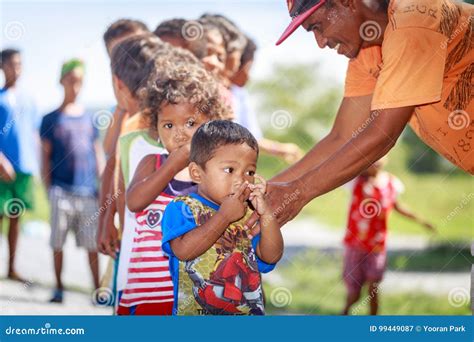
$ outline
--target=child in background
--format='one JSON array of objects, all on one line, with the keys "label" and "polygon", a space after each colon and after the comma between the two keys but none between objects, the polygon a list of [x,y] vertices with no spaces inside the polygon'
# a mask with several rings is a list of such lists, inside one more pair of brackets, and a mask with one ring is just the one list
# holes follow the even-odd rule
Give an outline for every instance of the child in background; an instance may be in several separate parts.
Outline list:
[{"label": "child in background", "polygon": [[60,81],[64,89],[64,99],[62,105],[56,110],[44,116],[41,126],[42,166],[42,177],[49,196],[51,211],[51,235],[50,244],[53,250],[54,264],[56,280],[56,288],[50,302],[63,303],[63,286],[61,277],[63,261],[63,247],[69,230],[73,230],[75,234],[77,245],[88,250],[89,263],[95,288],[99,288],[99,270],[96,240],[97,228],[97,222],[93,218],[98,209],[97,200],[97,182],[101,167],[101,151],[97,129],[93,124],[93,115],[85,111],[83,107],[76,103],[77,98],[82,87],[84,68],[82,61],[74,59],[63,64]]},{"label": "child in background", "polygon": [[33,209],[34,201],[34,177],[37,173],[38,167],[38,160],[36,150],[36,146],[38,138],[38,129],[41,119],[31,98],[18,87],[18,81],[22,73],[22,61],[20,51],[13,49],[5,49],[0,52],[0,68],[4,74],[5,84],[0,90],[0,220],[0,232],[1,234],[4,215],[9,222],[8,233],[8,241],[9,253],[7,278],[11,280],[24,282],[23,278],[16,272],[15,265],[16,251],[20,228],[20,219],[25,209]]},{"label": "child in background", "polygon": [[250,76],[250,71],[253,64],[257,47],[255,43],[251,38],[247,37],[247,44],[241,56],[240,65],[237,71],[232,75],[231,80],[232,84],[231,91],[233,95],[233,100],[235,117],[234,121],[242,125],[251,131],[258,141],[261,151],[280,158],[284,159],[287,163],[292,164],[296,162],[303,157],[304,153],[295,143],[284,143],[264,138],[255,113],[250,107],[249,94],[245,88]]},{"label": "child in background", "polygon": [[[121,99],[116,98],[117,104],[103,142],[104,150],[106,157],[106,164],[100,187],[99,208],[109,208],[106,202],[111,200],[114,193],[113,175],[116,163],[115,156],[118,138],[124,128],[124,124],[130,115],[120,104],[125,102]],[[137,20],[121,19],[112,23],[107,29],[103,36],[104,41],[108,55],[111,57],[112,51],[115,46],[127,38],[149,32],[145,24]],[[115,250],[117,243],[117,232],[113,224],[113,217],[115,213],[115,207],[112,200],[112,205],[110,210],[101,210],[99,213],[97,238],[98,242],[98,249],[102,253],[114,256]],[[107,215],[107,211],[109,211],[112,219],[106,222]],[[119,92],[114,94],[120,96]]]},{"label": "child in background", "polygon": [[[264,198],[266,187],[265,180],[255,174],[258,154],[258,143],[248,130],[233,122],[224,120],[216,120],[203,125],[192,138],[189,170],[192,181],[198,184],[198,190],[186,196],[177,197],[167,206],[163,220],[163,234],[162,249],[170,255],[170,269],[173,281],[175,299],[173,313],[177,315],[264,315],[264,301],[260,272],[270,272],[283,254],[283,241],[279,226]],[[249,202],[260,215],[261,225],[261,234],[251,238],[244,229],[244,223],[252,211],[248,209]],[[255,179],[261,180],[259,184],[254,184]]]},{"label": "child in background", "polygon": [[382,280],[386,265],[386,248],[387,220],[392,209],[412,220],[421,224],[431,231],[435,230],[430,223],[420,219],[401,205],[397,198],[399,194],[403,192],[404,188],[400,180],[386,171],[382,171],[387,159],[383,158],[375,163],[359,176],[348,184],[352,189],[352,201],[349,213],[348,224],[344,241],[345,247],[343,277],[348,293],[343,314],[349,314],[351,306],[359,300],[362,287],[367,283],[370,300],[370,315],[376,315],[378,311],[378,300],[379,284]]},{"label": "child in background", "polygon": [[176,47],[179,47],[191,51],[200,61],[207,56],[206,47],[206,41],[203,37],[203,33],[199,23],[179,18],[174,18],[176,19],[167,20],[159,24],[153,33],[163,41],[166,42]]},{"label": "child in background", "polygon": [[149,119],[151,126],[157,129],[160,140],[166,150],[159,153],[148,155],[141,160],[127,190],[127,208],[136,214],[132,248],[128,265],[128,277],[126,286],[119,296],[119,314],[142,315],[171,315],[173,304],[173,285],[170,277],[168,260],[161,250],[161,220],[166,205],[176,196],[187,194],[194,189],[187,167],[189,160],[190,141],[196,129],[209,120],[221,118],[225,113],[226,109],[220,102],[216,81],[200,65],[183,62],[179,59],[167,56],[156,60],[156,72],[149,80],[145,93],[144,113]]}]

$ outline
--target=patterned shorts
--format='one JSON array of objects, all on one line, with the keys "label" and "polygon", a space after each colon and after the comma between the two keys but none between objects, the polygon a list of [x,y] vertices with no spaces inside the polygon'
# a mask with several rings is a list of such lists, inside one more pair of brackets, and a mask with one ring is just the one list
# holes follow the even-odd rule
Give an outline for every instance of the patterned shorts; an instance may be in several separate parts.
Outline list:
[{"label": "patterned shorts", "polygon": [[63,189],[57,186],[52,186],[49,192],[49,196],[51,209],[51,230],[50,245],[55,251],[62,250],[69,230],[72,230],[75,234],[77,246],[86,248],[89,251],[97,251],[96,237],[97,233],[98,209],[98,205],[96,197],[92,196],[83,196],[74,194]]},{"label": "patterned shorts", "polygon": [[355,247],[346,246],[344,256],[343,278],[349,292],[358,292],[366,282],[380,282],[383,278],[386,266],[386,252],[375,253],[366,251]]}]

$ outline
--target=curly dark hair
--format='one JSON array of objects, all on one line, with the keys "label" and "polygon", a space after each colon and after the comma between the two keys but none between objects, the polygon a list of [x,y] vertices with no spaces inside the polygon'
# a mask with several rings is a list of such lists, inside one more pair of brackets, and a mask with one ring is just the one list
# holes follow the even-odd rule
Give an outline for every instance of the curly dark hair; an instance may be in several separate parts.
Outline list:
[{"label": "curly dark hair", "polygon": [[[162,56],[155,61],[155,72],[149,77],[147,87],[141,91],[142,103],[142,111],[153,127],[157,126],[158,119],[162,106],[168,104],[176,104],[188,102],[195,106],[196,110],[202,113],[211,120],[219,119],[228,116],[230,110],[223,102],[216,79],[209,73],[204,68],[196,58],[196,63],[190,63],[185,60],[188,58],[173,58]],[[175,55],[180,53],[180,49],[177,51],[170,52]]]}]

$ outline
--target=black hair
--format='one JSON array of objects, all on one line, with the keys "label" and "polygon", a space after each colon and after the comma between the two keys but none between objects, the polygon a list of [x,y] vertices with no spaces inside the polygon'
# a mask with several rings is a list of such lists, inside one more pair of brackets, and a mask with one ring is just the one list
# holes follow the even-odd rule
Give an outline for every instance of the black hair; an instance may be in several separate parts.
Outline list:
[{"label": "black hair", "polygon": [[204,37],[202,24],[197,21],[190,21],[180,18],[174,18],[163,22],[158,25],[154,32],[154,34],[161,38],[170,37],[181,40],[184,44],[181,46],[190,51],[199,59],[203,59],[207,53],[207,43]]},{"label": "black hair", "polygon": [[6,62],[12,58],[12,56],[17,55],[15,54],[20,54],[20,51],[16,49],[15,49],[7,48],[9,49],[5,49],[0,52],[0,69],[5,61]]},{"label": "black hair", "polygon": [[213,158],[214,153],[217,148],[227,145],[239,145],[245,143],[259,154],[258,142],[248,129],[238,124],[228,120],[214,120],[203,125],[197,130],[192,139],[191,144],[190,161],[195,163],[204,168],[207,161]]},{"label": "black hair", "polygon": [[149,32],[148,27],[142,22],[137,20],[127,19],[119,19],[111,24],[107,29],[103,36],[104,43],[108,47],[111,41],[139,31]]},{"label": "black hair", "polygon": [[218,14],[214,14],[204,13],[200,18],[201,21],[208,21],[215,25],[220,31],[224,39],[225,44],[227,53],[231,53],[237,50],[242,52],[244,50],[246,43],[246,38],[244,35],[234,22],[222,15]]},{"label": "black hair", "polygon": [[257,49],[256,43],[251,38],[247,36],[247,43],[241,57],[241,62],[240,66],[242,67],[250,61],[254,60],[255,54],[255,53]]},{"label": "black hair", "polygon": [[140,88],[146,84],[148,77],[154,68],[154,61],[160,53],[168,48],[158,37],[151,33],[131,36],[118,44],[113,48],[111,55],[111,65],[112,73],[125,83],[130,92],[136,96]]}]

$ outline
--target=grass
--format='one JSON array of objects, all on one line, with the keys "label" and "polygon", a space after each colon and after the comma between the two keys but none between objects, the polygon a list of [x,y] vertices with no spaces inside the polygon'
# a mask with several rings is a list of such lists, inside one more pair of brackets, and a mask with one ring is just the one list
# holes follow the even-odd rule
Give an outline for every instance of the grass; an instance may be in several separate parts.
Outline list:
[{"label": "grass", "polygon": [[[407,170],[406,163],[408,146],[400,143],[391,152],[387,169],[401,179],[405,186],[405,191],[400,197],[400,202],[417,214],[433,223],[439,232],[431,238],[435,241],[449,241],[455,243],[469,243],[472,238],[472,229],[474,225],[474,182],[472,177],[458,173],[448,174],[416,174]],[[346,189],[339,188],[314,200],[302,210],[303,217],[315,218],[319,221],[326,224],[334,229],[344,229],[346,224],[350,195]],[[428,234],[423,227],[405,218],[394,212],[390,217],[388,224],[391,234],[404,234],[413,235]],[[268,178],[284,169],[286,165],[278,159],[263,155],[259,163],[259,172]]]},{"label": "grass", "polygon": [[[267,313],[272,314],[334,315],[340,314],[344,305],[346,292],[341,277],[342,261],[340,256],[325,254],[315,251],[308,251],[293,258],[290,263],[279,266],[276,272],[281,276],[282,281],[278,284],[265,282],[265,286]],[[380,307],[379,315],[471,315],[468,300],[463,301],[463,306],[451,305],[447,295],[432,295],[418,291],[402,292],[385,292],[381,291],[379,298]],[[368,314],[368,300],[366,291],[361,297],[360,301],[353,306],[351,314],[363,315]]]}]

